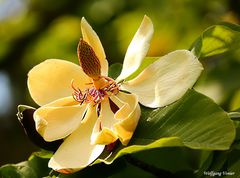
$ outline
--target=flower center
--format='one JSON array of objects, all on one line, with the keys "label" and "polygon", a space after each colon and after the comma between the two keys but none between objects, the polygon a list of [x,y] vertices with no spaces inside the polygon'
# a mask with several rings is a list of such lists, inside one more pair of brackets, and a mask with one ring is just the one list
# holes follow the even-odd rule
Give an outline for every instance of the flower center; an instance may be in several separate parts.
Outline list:
[{"label": "flower center", "polygon": [[102,76],[97,79],[93,79],[93,82],[88,84],[92,85],[91,86],[85,90],[83,91],[78,88],[74,87],[73,80],[72,82],[73,94],[72,94],[74,99],[82,105],[83,103],[87,103],[94,102],[94,104],[97,104],[101,102],[105,98],[110,96],[115,95],[119,92],[119,84],[118,84],[112,79],[108,77]]},{"label": "flower center", "polygon": [[102,76],[101,75],[101,66],[100,61],[95,53],[93,49],[87,42],[82,39],[81,38],[78,45],[78,49],[77,51],[80,65],[83,71],[86,75],[92,79],[92,83],[89,83],[90,87],[83,91],[82,92],[79,88],[75,88],[72,81],[72,87],[74,91],[73,93],[73,97],[76,101],[80,103],[80,104],[93,102],[96,104],[100,103],[105,98],[110,96],[115,95],[119,92],[119,84],[118,84],[112,79],[108,77]]}]

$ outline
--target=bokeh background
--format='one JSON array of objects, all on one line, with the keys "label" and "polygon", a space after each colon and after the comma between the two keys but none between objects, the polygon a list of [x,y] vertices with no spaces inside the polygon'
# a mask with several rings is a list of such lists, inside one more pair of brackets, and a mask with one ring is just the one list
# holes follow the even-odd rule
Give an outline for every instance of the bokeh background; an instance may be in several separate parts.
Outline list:
[{"label": "bokeh background", "polygon": [[[56,58],[63,59],[78,63],[76,51],[77,44],[81,35],[80,28],[80,19],[84,16],[89,22],[98,34],[103,44],[108,59],[110,64],[118,62],[122,62],[126,50],[144,15],[146,14],[153,20],[155,31],[148,56],[160,56],[177,49],[189,49],[194,40],[208,27],[223,21],[239,24],[240,20],[240,0],[203,0],[199,1],[189,0],[173,0],[169,1],[161,0],[53,0],[0,0],[0,165],[8,163],[16,163],[27,159],[32,152],[38,150],[28,139],[18,121],[16,116],[18,104],[25,104],[37,107],[30,97],[28,91],[26,82],[28,71],[35,65],[48,58]],[[240,50],[234,50],[220,56],[202,60],[206,70],[199,81],[196,85],[196,89],[206,94],[212,98],[227,111],[236,109],[240,107]]]}]

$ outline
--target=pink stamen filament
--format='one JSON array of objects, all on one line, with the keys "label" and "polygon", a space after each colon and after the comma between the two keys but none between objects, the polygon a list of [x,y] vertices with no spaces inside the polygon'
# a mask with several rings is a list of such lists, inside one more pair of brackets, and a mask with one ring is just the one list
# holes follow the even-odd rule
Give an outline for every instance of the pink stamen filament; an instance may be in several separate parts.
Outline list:
[{"label": "pink stamen filament", "polygon": [[[84,102],[88,103],[92,101],[96,104],[100,103],[106,97],[117,94],[119,90],[119,84],[115,84],[117,83],[112,79],[108,77],[103,77],[108,83],[108,85],[101,87],[103,88],[97,89],[93,86],[92,87],[85,90],[84,92],[80,90],[81,89],[75,87],[72,79],[71,86],[73,89],[74,90],[72,95],[75,100],[80,103],[80,105],[84,103]],[[90,84],[92,83],[88,83],[88,85]]]}]

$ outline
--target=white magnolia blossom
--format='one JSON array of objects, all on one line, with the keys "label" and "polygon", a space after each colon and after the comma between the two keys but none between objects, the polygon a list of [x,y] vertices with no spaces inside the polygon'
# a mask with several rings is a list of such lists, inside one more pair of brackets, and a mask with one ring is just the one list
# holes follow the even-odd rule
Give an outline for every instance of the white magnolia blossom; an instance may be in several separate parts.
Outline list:
[{"label": "white magnolia blossom", "polygon": [[[141,64],[147,53],[153,33],[153,26],[149,17],[145,16],[133,39],[128,48],[125,56],[121,73],[115,81],[107,76],[108,72],[108,63],[106,59],[105,53],[99,38],[87,21],[83,17],[81,22],[82,38],[78,48],[81,67],[73,63],[67,61],[56,59],[49,59],[34,67],[28,74],[28,86],[32,99],[41,107],[34,112],[34,120],[36,125],[36,129],[43,138],[47,141],[54,141],[60,139],[64,139],[64,141],[49,161],[49,167],[59,172],[68,173],[74,172],[87,166],[93,162],[103,151],[105,146],[113,143],[118,140],[124,145],[127,145],[131,138],[137,125],[141,112],[138,102],[145,106],[153,108],[165,106],[177,100],[183,96],[187,90],[193,86],[203,69],[201,64],[193,53],[187,50],[178,50],[170,53],[160,58],[148,66],[134,78],[128,81],[124,80],[136,71]],[[96,66],[88,66],[96,63]],[[111,107],[114,106],[115,110]]]}]

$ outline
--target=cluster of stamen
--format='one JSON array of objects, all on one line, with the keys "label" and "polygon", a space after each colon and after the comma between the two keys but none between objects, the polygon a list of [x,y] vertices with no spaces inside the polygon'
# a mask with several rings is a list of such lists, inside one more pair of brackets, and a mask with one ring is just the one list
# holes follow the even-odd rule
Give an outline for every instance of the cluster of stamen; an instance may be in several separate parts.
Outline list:
[{"label": "cluster of stamen", "polygon": [[93,82],[88,84],[91,85],[91,86],[83,91],[82,91],[74,86],[73,81],[72,82],[73,94],[72,94],[74,99],[82,105],[83,103],[87,103],[94,102],[95,105],[101,102],[105,98],[110,96],[115,95],[119,92],[119,84],[118,84],[112,79],[108,77],[102,77],[100,78],[104,80],[104,84],[102,86],[96,87],[95,83],[97,82],[93,80]]}]

